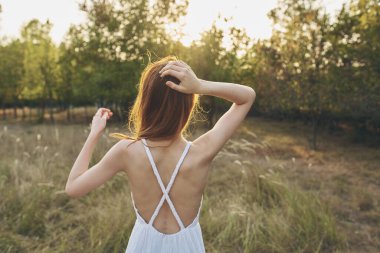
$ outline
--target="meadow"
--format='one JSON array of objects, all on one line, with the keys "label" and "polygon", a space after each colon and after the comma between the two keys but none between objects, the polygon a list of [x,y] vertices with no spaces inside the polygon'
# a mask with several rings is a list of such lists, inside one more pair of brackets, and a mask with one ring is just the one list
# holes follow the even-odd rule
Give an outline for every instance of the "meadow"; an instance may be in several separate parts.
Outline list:
[{"label": "meadow", "polygon": [[[301,123],[269,120],[264,118],[254,117],[247,119],[214,160],[205,194],[200,220],[207,252],[282,253],[340,252],[344,253],[377,252],[380,247],[380,216],[378,198],[380,191],[380,154],[379,149],[367,147],[362,144],[354,143],[345,133],[337,131],[325,131],[320,134],[318,151],[308,149],[307,137],[311,127]],[[0,253],[21,252],[33,253],[62,252],[124,252],[135,218],[128,188],[128,180],[122,172],[118,174],[104,185],[79,199],[71,199],[65,194],[64,189],[69,172],[88,134],[89,127],[84,123],[68,124],[59,123],[52,125],[0,121]],[[92,157],[91,165],[97,162],[117,140],[107,135],[112,132],[124,131],[122,125],[110,122]],[[206,130],[200,126],[192,129],[190,141]]]},{"label": "meadow", "polygon": [[[143,71],[149,64],[166,56],[175,56],[187,63],[200,79],[248,85],[255,90],[257,97],[247,119],[214,160],[200,215],[200,220],[207,253],[380,253],[380,247],[380,14],[379,0],[334,0],[220,1],[204,1],[195,8],[190,5],[197,1],[179,0],[87,0],[39,1],[14,0],[0,2],[0,253],[124,253],[135,219],[126,174],[120,173],[99,188],[78,199],[70,198],[64,191],[69,173],[89,133],[89,124],[97,107],[109,107],[114,113],[94,152],[90,166],[96,164],[117,140],[108,135],[113,132],[126,132],[124,120],[138,92],[136,85],[145,81]],[[187,139],[192,140],[204,132],[227,107],[228,102],[202,94],[200,103],[207,113],[207,121],[198,121],[192,127]],[[186,27],[192,30],[198,26],[185,21],[191,11],[196,13],[196,23],[203,27],[188,33]],[[66,33],[57,41],[57,27]],[[84,22],[74,23],[79,12]],[[255,32],[269,31],[265,38]]]}]

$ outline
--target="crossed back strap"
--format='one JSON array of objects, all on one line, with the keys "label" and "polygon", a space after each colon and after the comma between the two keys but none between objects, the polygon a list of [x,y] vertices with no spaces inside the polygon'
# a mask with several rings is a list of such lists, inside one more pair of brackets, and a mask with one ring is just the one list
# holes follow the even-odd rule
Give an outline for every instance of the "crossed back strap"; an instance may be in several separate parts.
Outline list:
[{"label": "crossed back strap", "polygon": [[143,144],[152,168],[160,187],[163,194],[149,222],[150,225],[152,225],[160,210],[165,200],[166,200],[181,230],[185,228],[183,223],[180,218],[174,206],[172,201],[169,196],[169,193],[181,165],[191,145],[191,142],[187,142],[187,144],[179,160],[176,165],[166,189],[159,174],[151,152],[149,148],[145,139],[142,139]]}]

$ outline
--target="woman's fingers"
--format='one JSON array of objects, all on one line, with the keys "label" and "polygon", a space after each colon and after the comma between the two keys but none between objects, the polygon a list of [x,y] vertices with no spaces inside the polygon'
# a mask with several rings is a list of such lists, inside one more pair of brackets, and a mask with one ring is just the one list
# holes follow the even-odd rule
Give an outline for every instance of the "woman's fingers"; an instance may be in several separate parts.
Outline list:
[{"label": "woman's fingers", "polygon": [[177,87],[175,87],[179,85],[177,85],[171,81],[167,81],[166,84],[166,85],[175,90],[177,90]]},{"label": "woman's fingers", "polygon": [[111,112],[110,109],[104,108],[99,108],[97,112],[98,114],[100,112],[101,113],[105,111]]},{"label": "woman's fingers", "polygon": [[179,72],[183,72],[181,71],[186,70],[182,67],[180,67],[176,65],[171,64],[167,64],[166,66],[161,69],[159,73],[161,73],[166,70],[171,69],[175,70]]},{"label": "woman's fingers", "polygon": [[167,81],[165,84],[174,90],[181,92],[182,92],[184,91],[182,86],[176,84],[171,81]]},{"label": "woman's fingers", "polygon": [[113,114],[113,113],[110,109],[106,108],[99,108],[95,115],[95,116],[99,116],[101,117],[105,115],[109,115],[112,116]]},{"label": "woman's fingers", "polygon": [[176,62],[176,65],[191,69],[191,68],[188,64],[183,61],[180,60]]},{"label": "woman's fingers", "polygon": [[[169,61],[159,72],[161,77],[169,75],[174,77],[180,80],[181,83],[178,85],[171,81],[167,81],[165,84],[171,88],[175,90],[180,92],[189,94],[191,93],[192,85],[190,80],[191,80],[193,74],[191,69],[185,62],[179,61]],[[188,80],[186,79],[191,78]]]},{"label": "woman's fingers", "polygon": [[191,69],[191,67],[187,64],[184,62],[180,60],[179,61],[175,61],[171,62],[172,65],[180,67],[184,69]]},{"label": "woman's fingers", "polygon": [[180,80],[184,79],[183,78],[183,73],[180,72],[170,68],[166,70],[161,73],[161,77],[163,77],[167,75],[170,75],[175,77]]}]

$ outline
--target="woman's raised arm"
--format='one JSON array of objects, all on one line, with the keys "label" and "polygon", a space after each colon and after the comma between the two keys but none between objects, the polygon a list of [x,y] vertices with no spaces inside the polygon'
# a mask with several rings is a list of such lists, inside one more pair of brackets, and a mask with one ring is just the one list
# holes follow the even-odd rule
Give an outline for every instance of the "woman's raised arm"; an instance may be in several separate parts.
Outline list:
[{"label": "woman's raised arm", "polygon": [[179,85],[173,83],[169,81],[166,84],[173,89],[185,93],[193,93],[203,95],[208,95],[218,97],[229,101],[233,103],[229,110],[219,119],[212,129],[196,139],[193,143],[202,147],[206,160],[211,161],[221,149],[236,130],[246,116],[255,100],[256,96],[255,92],[251,87],[233,83],[219,82],[215,82],[198,79],[193,71],[186,63],[179,61],[174,61],[167,64],[160,72],[162,76],[171,75],[177,78],[181,81]]}]

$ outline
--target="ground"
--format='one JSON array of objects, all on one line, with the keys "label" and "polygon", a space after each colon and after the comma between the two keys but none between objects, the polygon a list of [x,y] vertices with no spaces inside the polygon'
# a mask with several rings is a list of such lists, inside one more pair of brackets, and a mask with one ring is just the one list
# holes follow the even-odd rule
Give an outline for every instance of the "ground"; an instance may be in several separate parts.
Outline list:
[{"label": "ground", "polygon": [[299,184],[304,190],[316,192],[329,203],[337,218],[339,229],[347,236],[348,252],[379,252],[380,246],[380,210],[379,206],[380,186],[380,149],[370,148],[363,144],[352,143],[351,139],[343,132],[328,133],[324,131],[318,136],[318,151],[309,149],[307,140],[311,133],[311,128],[300,123],[270,120],[263,118],[250,119],[247,129],[255,133],[258,139],[267,145],[262,158],[254,157],[259,160],[268,157],[270,162],[269,166],[275,165],[282,169],[283,174],[292,182]]},{"label": "ground", "polygon": [[[260,117],[252,117],[247,119],[215,159],[201,215],[201,222],[208,252],[265,252],[321,252],[374,253],[380,250],[380,209],[379,205],[380,187],[380,149],[353,142],[346,131],[320,131],[318,137],[318,150],[311,150],[308,144],[311,128],[303,123],[273,120]],[[0,251],[21,252],[83,252],[87,249],[96,248],[101,252],[117,252],[126,245],[133,222],[133,211],[127,191],[128,187],[124,177],[117,177],[85,198],[77,200],[69,199],[63,190],[70,169],[88,133],[88,123],[62,124],[58,120],[56,125],[38,125],[13,121],[0,121],[0,140],[2,144],[0,151],[0,189],[4,195],[0,210]],[[115,141],[107,136],[109,132],[124,131],[121,125],[111,121],[94,153],[93,162],[97,161]],[[193,127],[191,140],[203,132],[203,128]],[[320,207],[325,202],[333,214]],[[285,241],[299,239],[294,245]],[[293,204],[292,199],[298,200]]]}]

